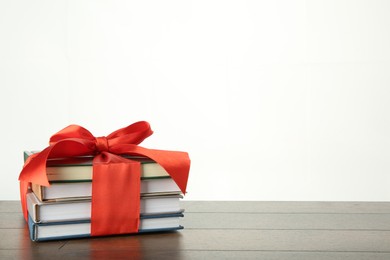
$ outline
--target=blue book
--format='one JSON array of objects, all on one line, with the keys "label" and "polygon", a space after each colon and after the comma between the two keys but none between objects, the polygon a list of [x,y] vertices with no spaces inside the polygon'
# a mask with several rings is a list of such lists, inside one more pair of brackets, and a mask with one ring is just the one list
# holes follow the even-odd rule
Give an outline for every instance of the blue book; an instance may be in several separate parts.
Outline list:
[{"label": "blue book", "polygon": [[[41,223],[35,223],[29,214],[28,224],[31,241],[39,241],[58,240],[91,237],[90,230],[91,225],[90,220],[68,221],[61,222]],[[140,216],[140,222],[139,233],[172,231],[182,229],[184,228],[179,223],[180,217],[184,217],[182,213],[176,213],[172,214],[150,215]]]}]

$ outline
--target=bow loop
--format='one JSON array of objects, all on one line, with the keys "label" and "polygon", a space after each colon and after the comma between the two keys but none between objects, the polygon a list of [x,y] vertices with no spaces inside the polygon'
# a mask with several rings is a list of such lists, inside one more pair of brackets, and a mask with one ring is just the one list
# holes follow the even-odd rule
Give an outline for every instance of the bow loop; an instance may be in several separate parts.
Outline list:
[{"label": "bow loop", "polygon": [[133,144],[137,145],[141,143],[142,141],[148,137],[153,134],[153,132],[151,128],[149,123],[145,121],[139,121],[128,126],[117,130],[113,132],[109,135],[107,137],[110,141],[110,145],[121,144]]},{"label": "bow loop", "polygon": [[94,141],[95,139],[91,132],[84,128],[84,127],[77,125],[69,125],[55,134],[50,138],[50,140],[49,144],[52,145],[62,140],[72,138],[84,139],[85,140]]}]

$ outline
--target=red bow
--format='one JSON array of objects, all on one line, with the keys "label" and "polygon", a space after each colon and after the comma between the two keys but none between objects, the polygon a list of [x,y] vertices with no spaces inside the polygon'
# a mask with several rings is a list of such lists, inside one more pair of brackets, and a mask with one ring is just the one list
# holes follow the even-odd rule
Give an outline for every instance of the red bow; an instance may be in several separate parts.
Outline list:
[{"label": "red bow", "polygon": [[[52,136],[50,140],[50,146],[28,158],[20,174],[19,178],[21,185],[21,199],[24,216],[27,221],[26,193],[30,182],[50,187],[46,173],[46,163],[48,159],[53,158],[73,157],[77,156],[94,155],[93,166],[91,228],[91,235],[104,235],[137,232],[139,223],[140,169],[139,163],[117,155],[131,155],[148,157],[161,165],[171,176],[183,193],[185,194],[190,165],[190,160],[188,154],[184,152],[147,149],[137,145],[153,133],[148,122],[140,121],[129,126],[115,131],[106,137],[95,137],[86,129],[77,125],[70,125]],[[119,223],[118,226],[112,223]]]}]

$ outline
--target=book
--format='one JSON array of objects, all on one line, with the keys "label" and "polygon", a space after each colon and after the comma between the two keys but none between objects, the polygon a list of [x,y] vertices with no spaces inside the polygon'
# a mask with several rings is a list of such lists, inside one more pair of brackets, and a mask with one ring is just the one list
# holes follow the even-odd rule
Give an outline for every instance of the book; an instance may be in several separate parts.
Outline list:
[{"label": "book", "polygon": [[[30,192],[27,195],[27,205],[30,216],[35,223],[41,223],[84,220],[91,218],[91,199],[65,201],[59,202],[43,202],[38,199],[34,193]],[[161,214],[182,213],[184,211],[180,208],[179,199],[183,197],[180,195],[167,195],[163,196],[156,196],[142,197],[140,201],[140,213],[142,217],[144,215]]]},{"label": "book", "polygon": [[[93,157],[89,156],[84,156],[80,157],[62,158],[49,159],[47,163],[46,171],[49,182],[54,181],[60,182],[61,181],[88,181],[92,180],[92,173],[93,169],[92,164]],[[149,159],[144,157],[128,156],[123,156],[126,158],[137,161],[141,162],[141,178],[161,178],[170,176],[166,170],[162,166],[155,162]],[[36,152],[31,152],[25,151],[24,156],[25,160],[31,155]]]},{"label": "book", "polygon": [[[81,199],[90,198],[92,195],[92,181],[86,181],[82,182],[52,182],[51,186],[47,187],[32,183],[32,190],[35,194],[39,200],[43,201],[48,200],[75,199]],[[172,178],[152,178],[150,179],[142,179],[140,187],[141,195],[174,194],[180,194],[181,192],[180,188],[179,188]]]},{"label": "book", "polygon": [[[31,241],[40,241],[53,240],[77,238],[87,237],[91,236],[90,230],[91,226],[90,220],[44,223],[35,223],[29,214],[28,224]],[[184,216],[181,212],[174,214],[148,215],[140,217],[139,233],[153,232],[170,231],[178,230],[183,228],[180,224],[180,218]]]}]

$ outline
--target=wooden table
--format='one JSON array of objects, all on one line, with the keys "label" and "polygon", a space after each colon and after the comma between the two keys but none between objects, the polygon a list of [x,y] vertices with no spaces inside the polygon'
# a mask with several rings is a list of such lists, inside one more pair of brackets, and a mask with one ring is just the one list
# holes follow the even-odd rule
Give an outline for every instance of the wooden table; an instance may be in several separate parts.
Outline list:
[{"label": "wooden table", "polygon": [[0,201],[0,259],[168,259],[300,259],[341,259],[345,260],[374,259],[390,259],[390,202],[223,202],[198,202],[186,201],[181,203],[186,210],[182,223],[186,229],[177,232],[134,235],[47,242],[31,242],[28,236],[28,229],[23,220],[18,201]]}]

